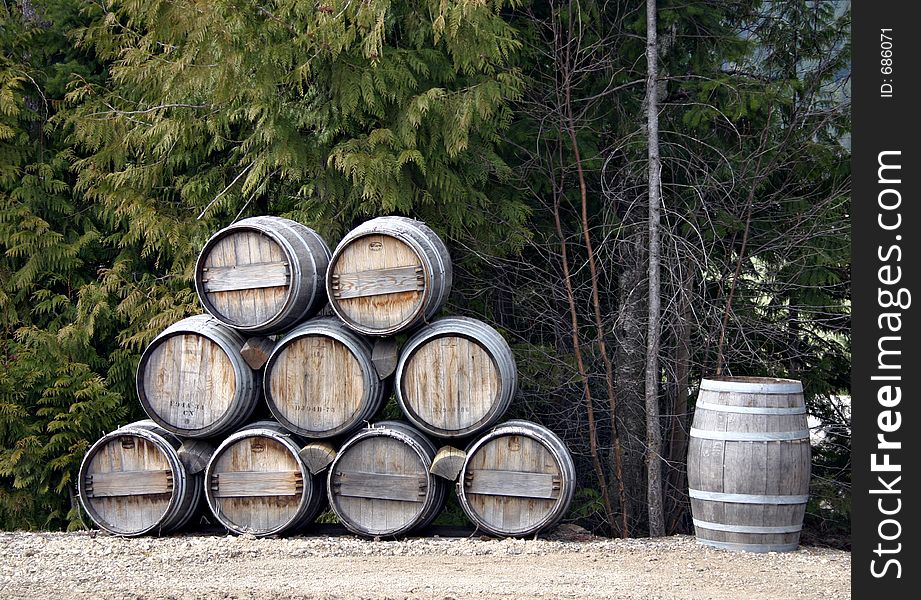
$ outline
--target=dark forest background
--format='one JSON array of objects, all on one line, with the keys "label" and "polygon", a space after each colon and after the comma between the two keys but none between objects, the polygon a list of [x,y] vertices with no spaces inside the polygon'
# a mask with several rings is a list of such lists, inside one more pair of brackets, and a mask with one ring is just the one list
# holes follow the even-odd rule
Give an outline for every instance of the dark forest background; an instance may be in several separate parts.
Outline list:
[{"label": "dark forest background", "polygon": [[[605,536],[648,534],[647,471],[660,467],[666,533],[691,531],[684,460],[698,382],[712,373],[783,376],[803,379],[815,437],[812,492],[805,539],[849,545],[850,6],[846,1],[659,0],[656,76],[648,78],[646,2],[641,1],[363,0],[1,0],[0,22],[0,528],[80,528],[73,476],[90,442],[141,414],[133,387],[139,352],[166,325],[200,310],[191,282],[196,253],[211,234],[241,217],[267,213],[293,218],[319,231],[333,246],[348,229],[373,215],[400,214],[423,219],[447,240],[458,271],[448,310],[494,323],[513,345],[521,374],[521,388],[510,415],[540,421],[564,437],[576,457],[580,488],[568,519]],[[651,187],[661,193],[658,345],[651,394],[660,414],[653,426],[662,438],[658,461],[648,462],[649,198]],[[659,144],[659,179],[650,176],[648,147],[653,137]],[[649,97],[659,124],[650,134]]]}]

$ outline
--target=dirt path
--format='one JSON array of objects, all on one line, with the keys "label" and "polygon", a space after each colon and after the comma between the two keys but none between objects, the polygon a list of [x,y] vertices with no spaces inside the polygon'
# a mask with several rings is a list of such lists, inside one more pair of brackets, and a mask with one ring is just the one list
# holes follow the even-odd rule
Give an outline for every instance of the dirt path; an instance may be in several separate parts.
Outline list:
[{"label": "dirt path", "polygon": [[401,541],[367,541],[352,537],[296,537],[284,539],[260,539],[223,536],[176,536],[164,538],[123,539],[88,533],[0,533],[0,598],[303,598],[330,599],[361,598],[477,599],[568,598],[679,599],[849,599],[850,555],[841,551],[808,547],[786,554],[740,554],[701,547],[691,537],[679,536],[657,540],[532,541],[455,538],[420,538]]}]

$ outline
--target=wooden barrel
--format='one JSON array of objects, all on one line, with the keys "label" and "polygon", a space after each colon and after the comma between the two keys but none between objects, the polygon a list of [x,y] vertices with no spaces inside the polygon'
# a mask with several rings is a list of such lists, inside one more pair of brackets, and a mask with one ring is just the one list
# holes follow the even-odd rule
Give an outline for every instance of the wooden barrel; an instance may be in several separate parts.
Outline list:
[{"label": "wooden barrel", "polygon": [[265,367],[264,386],[266,401],[274,417],[290,431],[311,438],[326,438],[350,432],[372,418],[380,409],[386,388],[372,362],[372,346],[366,339],[350,330],[335,318],[321,318],[309,321],[292,330],[276,344]]},{"label": "wooden barrel", "polygon": [[356,534],[367,536],[399,536],[426,525],[434,519],[443,506],[446,494],[446,481],[429,473],[436,450],[433,444],[423,435],[405,423],[393,421],[383,421],[360,431],[344,443],[329,469],[327,489],[331,507],[344,526]]},{"label": "wooden barrel", "polygon": [[279,217],[262,216],[244,219],[217,232],[205,245],[198,259],[194,276],[196,291],[205,310],[227,325],[246,332],[263,334],[278,333],[315,314],[327,301],[323,284],[331,253],[325,241],[313,230],[292,220]]},{"label": "wooden barrel", "polygon": [[424,432],[436,437],[454,438],[474,435],[498,421],[505,414],[517,388],[517,369],[511,349],[502,336],[490,326],[475,319],[460,317],[448,317],[437,320],[418,331],[403,347],[396,371],[396,395],[398,403],[409,420]]},{"label": "wooden barrel", "polygon": [[702,380],[690,435],[688,459],[688,478],[692,512],[697,538],[700,543],[727,549],[755,552],[789,551],[797,548],[808,496],[811,462],[809,433],[801,382],[792,380],[748,377],[722,377]]},{"label": "wooden barrel", "polygon": [[362,333],[378,336],[389,335],[406,330],[432,317],[446,302],[451,288],[452,274],[451,261],[446,247],[440,238],[422,222],[403,217],[389,216],[367,221],[347,234],[334,250],[326,281],[327,291],[332,309],[348,326]]},{"label": "wooden barrel", "polygon": [[181,320],[169,327],[156,337],[142,355],[137,372],[137,390],[142,407],[148,416],[162,427],[180,436],[202,438],[223,435],[242,425],[252,414],[259,402],[258,383],[254,373],[239,353],[245,341],[239,333],[207,315],[198,315]]},{"label": "wooden barrel", "polygon": [[464,512],[479,529],[498,536],[527,536],[549,528],[564,516],[574,496],[576,481],[575,468],[570,452],[562,440],[551,431],[537,424],[521,420],[511,420],[495,427],[468,447],[457,485],[458,500]]},{"label": "wooden barrel", "polygon": [[156,425],[153,421],[145,420],[126,425],[98,440],[85,455],[78,473],[78,494],[82,507],[96,525],[113,534],[124,536],[137,536],[149,533],[166,533],[182,526],[196,513],[199,506],[203,488],[201,475],[189,473],[177,455],[182,442],[174,435]]},{"label": "wooden barrel", "polygon": [[214,452],[205,471],[205,491],[208,505],[217,520],[230,531],[240,534],[250,533],[260,537],[294,531],[313,521],[325,505],[326,499],[322,478],[312,476],[297,452],[306,444],[273,421],[261,421],[249,425],[226,438]]}]

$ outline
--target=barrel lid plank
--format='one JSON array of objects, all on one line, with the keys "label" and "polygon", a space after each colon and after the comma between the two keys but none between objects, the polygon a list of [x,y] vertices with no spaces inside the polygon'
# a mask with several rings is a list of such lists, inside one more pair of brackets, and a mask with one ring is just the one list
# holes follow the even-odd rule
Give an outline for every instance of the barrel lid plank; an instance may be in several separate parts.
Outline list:
[{"label": "barrel lid plank", "polygon": [[118,496],[134,496],[172,493],[172,472],[169,468],[160,470],[138,471],[128,471],[88,474],[86,480],[86,487],[89,497],[94,498]]}]

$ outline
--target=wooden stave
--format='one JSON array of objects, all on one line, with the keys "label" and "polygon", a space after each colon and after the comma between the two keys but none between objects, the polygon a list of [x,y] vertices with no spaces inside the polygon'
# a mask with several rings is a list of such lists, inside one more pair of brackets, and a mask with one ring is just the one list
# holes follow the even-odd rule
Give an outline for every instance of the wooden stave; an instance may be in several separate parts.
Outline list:
[{"label": "wooden stave", "polygon": [[[446,303],[452,286],[453,276],[453,269],[450,255],[442,239],[424,223],[410,218],[398,216],[385,216],[375,218],[365,222],[346,234],[333,251],[326,278],[326,290],[331,309],[348,327],[360,333],[371,336],[387,336],[414,329],[422,323],[431,319]],[[337,260],[347,246],[362,237],[376,234],[391,236],[409,245],[420,259],[425,275],[426,286],[422,302],[415,314],[404,322],[390,328],[375,328],[366,326],[351,319],[339,306],[334,296],[332,277]]]},{"label": "wooden stave", "polygon": [[[427,526],[436,518],[444,506],[447,495],[447,485],[444,480],[430,473],[431,464],[437,449],[427,437],[407,423],[391,420],[386,420],[375,423],[360,431],[344,442],[337,454],[336,459],[329,465],[327,480],[327,493],[330,507],[339,519],[341,524],[353,533],[366,537],[388,537],[397,538]],[[371,532],[363,530],[338,508],[336,501],[336,495],[333,490],[333,480],[339,463],[350,447],[367,438],[375,436],[386,436],[394,438],[408,445],[420,457],[427,477],[427,487],[428,493],[422,510],[414,521],[398,529],[382,532]]]},{"label": "wooden stave", "polygon": [[[157,535],[165,534],[182,528],[198,513],[203,494],[202,475],[189,473],[181,461],[177,452],[182,443],[180,439],[151,420],[146,419],[122,426],[97,440],[86,452],[78,469],[77,484],[78,499],[83,510],[97,526],[107,532],[120,537],[137,537],[149,534],[155,531]],[[92,459],[103,446],[115,439],[128,436],[138,437],[150,442],[163,452],[172,471],[173,490],[171,500],[160,521],[147,528],[128,532],[116,530],[101,519],[96,511],[90,504],[86,487],[87,470]]]},{"label": "wooden stave", "polygon": [[[425,433],[437,438],[464,438],[474,436],[498,422],[506,413],[517,391],[518,381],[517,366],[510,346],[501,334],[488,324],[473,318],[452,316],[437,319],[417,331],[402,347],[394,379],[395,396],[402,412],[413,425]],[[500,378],[499,397],[490,412],[474,424],[460,430],[448,430],[426,422],[413,411],[403,393],[403,378],[405,367],[416,351],[429,341],[452,335],[468,338],[484,346],[493,360]]]},{"label": "wooden stave", "polygon": [[[218,522],[230,532],[241,535],[250,534],[260,537],[293,533],[304,528],[316,519],[326,504],[326,498],[321,476],[312,475],[297,452],[307,443],[302,438],[292,433],[278,423],[266,420],[248,424],[233,433],[223,440],[213,453],[203,473],[202,482],[203,493],[208,509]],[[289,521],[274,529],[262,532],[255,532],[226,519],[217,506],[210,484],[213,468],[221,454],[234,444],[250,437],[268,437],[278,442],[291,452],[299,466],[304,484],[301,501],[295,514]]]},{"label": "wooden stave", "polygon": [[[370,341],[347,327],[336,318],[328,317],[321,317],[306,322],[290,331],[276,343],[263,371],[263,391],[266,403],[274,419],[292,433],[311,439],[326,439],[350,433],[373,418],[380,411],[389,390],[386,380],[381,379],[371,360],[373,347]],[[329,337],[344,344],[358,360],[363,372],[363,380],[365,384],[365,394],[362,400],[362,410],[349,421],[332,430],[320,431],[306,430],[290,420],[279,409],[277,401],[273,398],[270,383],[271,374],[281,353],[288,344],[307,335],[320,335]]]},{"label": "wooden stave", "polygon": [[[523,537],[539,533],[553,526],[561,520],[569,509],[575,494],[576,486],[576,475],[575,466],[571,453],[561,438],[549,429],[536,423],[519,419],[513,419],[495,426],[484,435],[470,443],[465,451],[466,457],[458,477],[456,485],[457,496],[460,506],[467,517],[478,529],[499,537]],[[485,521],[470,507],[465,488],[465,478],[468,466],[476,451],[492,439],[509,435],[529,436],[543,443],[555,459],[560,470],[562,487],[558,501],[542,520],[525,530],[512,532],[504,531]]]},{"label": "wooden stave", "polygon": [[[762,552],[792,551],[797,548],[808,498],[811,454],[806,412],[801,383],[795,380],[745,377],[741,378],[723,377],[702,380],[688,451],[688,479],[693,521],[698,543],[735,551]],[[763,482],[731,478],[726,485],[727,456],[737,457],[740,451],[748,451],[750,459],[742,473],[773,473],[776,479],[770,483],[766,474]],[[791,473],[792,478],[787,487],[782,479]],[[764,464],[760,470],[755,463],[763,457]],[[773,454],[775,466],[769,464]],[[714,481],[719,475],[719,485]]]},{"label": "wooden stave", "polygon": [[[316,231],[296,221],[276,216],[258,216],[241,220],[215,233],[206,243],[199,254],[195,268],[194,283],[197,294],[204,310],[229,327],[252,334],[267,335],[281,333],[317,313],[326,304],[327,298],[323,283],[332,253],[327,243]],[[289,265],[291,282],[288,296],[282,308],[268,321],[252,325],[242,325],[235,323],[221,315],[208,300],[202,279],[202,270],[210,252],[226,235],[247,230],[255,231],[269,237],[280,246]]]},{"label": "wooden stave", "polygon": [[[235,330],[228,327],[211,315],[195,315],[181,320],[168,327],[155,337],[142,354],[136,373],[136,388],[141,406],[147,416],[159,426],[178,436],[193,438],[211,438],[218,437],[234,430],[248,420],[256,410],[260,402],[260,382],[242,357],[240,351],[245,343],[245,338]],[[144,386],[144,370],[151,355],[157,346],[171,336],[188,333],[201,335],[219,345],[231,361],[236,379],[235,394],[236,401],[232,403],[233,409],[205,428],[189,429],[174,426],[155,413],[149,403]]]}]

